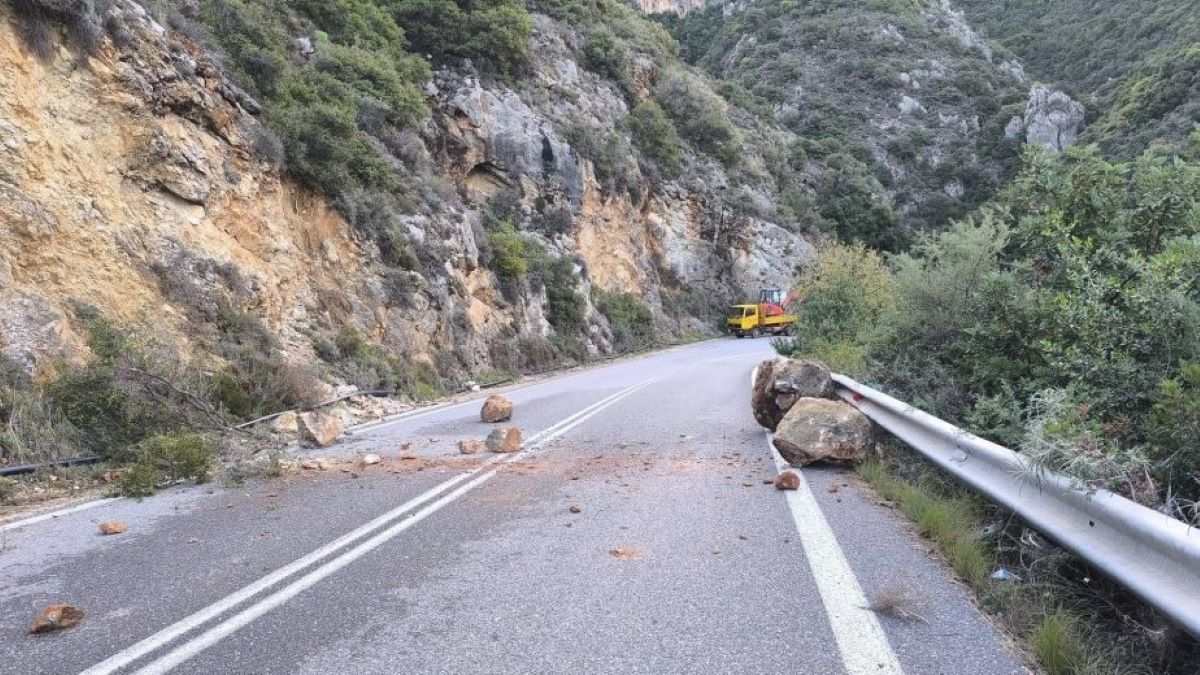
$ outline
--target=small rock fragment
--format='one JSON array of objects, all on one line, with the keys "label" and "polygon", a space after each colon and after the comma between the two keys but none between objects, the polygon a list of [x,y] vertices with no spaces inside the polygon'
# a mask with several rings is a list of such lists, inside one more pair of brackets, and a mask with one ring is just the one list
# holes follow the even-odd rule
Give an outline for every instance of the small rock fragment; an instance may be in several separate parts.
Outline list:
[{"label": "small rock fragment", "polygon": [[274,431],[281,433],[297,433],[299,430],[299,415],[294,411],[288,411],[283,413],[275,419],[271,426]]},{"label": "small rock fragment", "polygon": [[582,508],[577,505],[571,505],[569,508],[569,512],[575,514],[581,513],[581,509]]},{"label": "small rock fragment", "polygon": [[382,458],[377,454],[372,453],[364,455],[360,458],[360,464],[363,466],[368,466],[380,463]]},{"label": "small rock fragment", "polygon": [[308,458],[301,460],[299,464],[300,468],[308,470],[326,470],[330,467],[328,461],[322,458]]},{"label": "small rock fragment", "polygon": [[782,490],[797,490],[800,486],[800,479],[798,475],[791,471],[784,471],[775,479],[774,484],[777,489]]},{"label": "small rock fragment", "polygon": [[513,427],[501,427],[493,430],[486,439],[485,443],[488,450],[495,453],[514,453],[520,451],[523,446],[523,435],[520,429]]},{"label": "small rock fragment", "polygon": [[125,523],[117,521],[111,521],[109,522],[102,522],[99,526],[99,531],[101,535],[114,535],[123,533],[127,531],[127,526]]},{"label": "small rock fragment", "polygon": [[467,440],[459,441],[458,446],[460,453],[465,454],[477,454],[483,452],[486,448],[485,443],[482,441],[473,439],[471,440]]},{"label": "small rock fragment", "polygon": [[78,624],[83,618],[85,614],[83,610],[67,604],[54,604],[43,609],[35,618],[28,632],[30,634],[39,634],[72,627]]},{"label": "small rock fragment", "polygon": [[610,555],[621,560],[638,560],[643,558],[644,554],[641,550],[635,548],[625,547],[617,547],[609,551]]},{"label": "small rock fragment", "polygon": [[836,484],[831,484],[828,488],[828,492],[833,493],[837,493],[840,489],[838,485]]},{"label": "small rock fragment", "polygon": [[480,413],[482,421],[488,423],[496,423],[511,420],[514,407],[511,401],[500,395],[491,395],[485,401]]}]

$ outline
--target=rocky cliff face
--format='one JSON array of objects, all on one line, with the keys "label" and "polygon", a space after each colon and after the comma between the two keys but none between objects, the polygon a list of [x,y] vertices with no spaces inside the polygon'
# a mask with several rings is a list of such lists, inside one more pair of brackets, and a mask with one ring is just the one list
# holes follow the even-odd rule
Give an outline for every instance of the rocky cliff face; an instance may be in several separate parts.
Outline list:
[{"label": "rocky cliff face", "polygon": [[707,4],[705,0],[637,0],[636,4],[642,11],[648,14],[672,14],[681,16],[685,15],[689,12],[702,8]]},{"label": "rocky cliff face", "polygon": [[1028,145],[1040,146],[1051,152],[1060,152],[1074,144],[1078,138],[1085,116],[1085,108],[1062,91],[1051,89],[1043,85],[1035,85],[1031,90],[1024,117],[1014,117],[1007,128],[1006,134],[1019,134],[1022,128],[1025,134],[1025,140]]},{"label": "rocky cliff face", "polygon": [[31,53],[7,8],[0,11],[0,348],[31,370],[84,355],[73,309],[84,303],[120,321],[160,329],[185,349],[197,345],[226,303],[264,319],[290,360],[314,362],[313,339],[350,325],[384,347],[459,377],[491,365],[519,339],[545,340],[555,334],[546,317],[547,290],[533,283],[527,297],[507,298],[484,258],[487,242],[479,224],[489,201],[507,194],[520,215],[555,207],[562,226],[521,235],[573,263],[572,285],[585,306],[581,342],[594,355],[612,350],[610,327],[591,302],[593,288],[629,291],[648,301],[662,330],[701,329],[710,325],[687,299],[718,303],[767,283],[785,283],[791,267],[810,247],[798,234],[765,219],[726,211],[714,194],[730,185],[755,193],[755,180],[731,176],[718,163],[689,155],[679,179],[636,182],[633,189],[605,184],[563,131],[566,117],[616,129],[629,112],[626,98],[610,83],[579,67],[569,46],[580,38],[563,25],[535,15],[531,75],[512,86],[481,78],[468,66],[438,72],[425,90],[433,113],[422,132],[395,139],[411,171],[427,189],[417,197],[424,207],[405,217],[408,239],[442,264],[420,273],[382,269],[377,245],[364,241],[325,199],[294,184],[269,158],[271,141],[255,117],[258,105],[228,80],[214,58],[185,36],[164,26],[131,1],[114,4],[127,29],[120,44],[106,37],[87,59],[59,44],[44,58]]}]

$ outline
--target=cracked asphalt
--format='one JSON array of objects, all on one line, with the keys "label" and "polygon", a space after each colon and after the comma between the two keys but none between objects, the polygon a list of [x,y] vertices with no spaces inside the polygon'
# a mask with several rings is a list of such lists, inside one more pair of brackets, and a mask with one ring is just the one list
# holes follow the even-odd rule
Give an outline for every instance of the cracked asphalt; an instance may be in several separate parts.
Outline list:
[{"label": "cracked asphalt", "polygon": [[[724,340],[701,343],[536,382],[505,392],[516,404],[514,423],[527,434],[554,436],[532,452],[516,456],[459,455],[456,441],[484,437],[489,428],[478,420],[479,399],[447,406],[360,430],[330,449],[309,454],[347,463],[232,488],[204,486],[170,490],[143,502],[121,500],[0,533],[0,673],[128,672],[233,673],[572,673],[853,672],[843,651],[856,645],[827,610],[813,573],[803,542],[816,525],[794,521],[784,495],[762,481],[776,475],[773,457],[749,410],[749,373],[771,351],[767,340]],[[1026,663],[908,524],[841,467],[809,467],[802,472],[865,598],[903,589],[920,621],[875,615],[902,673],[1028,673]],[[44,636],[24,634],[41,606],[68,602],[88,612],[80,626]],[[123,535],[100,537],[97,523],[124,519],[131,528]],[[382,455],[381,465],[355,468],[352,458],[366,451]]]}]

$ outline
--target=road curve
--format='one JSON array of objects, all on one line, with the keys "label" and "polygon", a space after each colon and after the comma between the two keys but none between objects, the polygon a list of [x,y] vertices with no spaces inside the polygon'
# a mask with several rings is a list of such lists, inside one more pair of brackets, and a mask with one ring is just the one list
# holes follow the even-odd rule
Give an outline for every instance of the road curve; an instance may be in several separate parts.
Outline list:
[{"label": "road curve", "polygon": [[[530,448],[517,456],[458,455],[456,442],[486,435],[475,399],[364,429],[320,455],[349,458],[366,451],[381,454],[385,462],[362,470],[311,472],[234,487],[209,486],[172,490],[141,503],[122,499],[0,532],[0,673],[357,673],[700,672],[978,674],[1025,673],[1023,661],[973,604],[971,597],[904,522],[841,468],[808,468],[802,490],[784,495],[762,481],[775,475],[776,460],[748,408],[749,377],[754,364],[771,354],[767,340],[718,340],[565,375],[509,391]],[[34,613],[53,602],[69,602],[88,612],[79,627],[43,636],[24,635]],[[920,620],[902,620],[869,611],[871,599],[900,591]],[[129,522],[128,533],[101,538],[95,528],[105,519]]]}]

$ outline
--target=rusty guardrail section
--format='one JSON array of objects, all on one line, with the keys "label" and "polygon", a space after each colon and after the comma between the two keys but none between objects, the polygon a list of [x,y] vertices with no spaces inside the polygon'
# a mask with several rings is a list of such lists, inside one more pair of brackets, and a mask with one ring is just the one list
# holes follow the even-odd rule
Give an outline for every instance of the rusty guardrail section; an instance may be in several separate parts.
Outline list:
[{"label": "rusty guardrail section", "polygon": [[1094,491],[1081,488],[1076,480],[1036,467],[1025,456],[976,436],[887,395],[844,376],[833,375],[839,396],[948,473],[994,502],[1016,513],[1035,529],[1113,578],[1196,636],[1200,638],[1200,529],[1104,490]]}]

